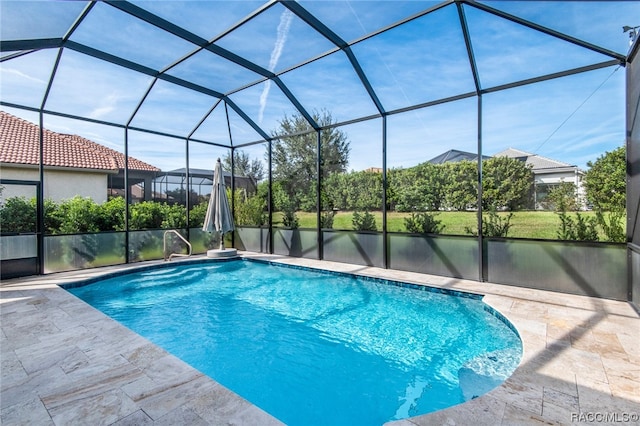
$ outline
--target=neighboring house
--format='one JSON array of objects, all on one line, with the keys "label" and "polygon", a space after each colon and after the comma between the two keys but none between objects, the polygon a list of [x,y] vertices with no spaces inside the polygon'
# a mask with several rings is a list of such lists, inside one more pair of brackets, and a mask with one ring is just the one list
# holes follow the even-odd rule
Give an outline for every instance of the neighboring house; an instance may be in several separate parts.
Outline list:
[{"label": "neighboring house", "polygon": [[[573,165],[516,149],[509,148],[493,155],[493,157],[497,157],[502,156],[517,159],[531,166],[534,176],[534,183],[535,187],[534,196],[534,204],[537,209],[543,209],[545,200],[551,188],[558,185],[563,182],[574,184],[577,190],[577,198],[584,209],[585,207],[585,191],[583,183],[584,171]],[[456,162],[465,160],[470,161],[477,161],[478,157],[477,153],[468,152],[456,150],[450,150],[435,157],[427,162],[434,164],[442,164],[448,162]],[[483,156],[483,159],[488,159],[492,156]]]},{"label": "neighboring house", "polygon": [[371,173],[382,173],[383,169],[380,167],[370,167],[364,170],[365,171]]},{"label": "neighboring house", "polygon": [[[160,194],[152,192],[149,199],[148,193],[145,200],[145,186],[144,182],[136,184],[132,185],[130,193],[132,203],[154,200],[152,201],[166,201],[168,195],[164,194]],[[125,196],[123,188],[113,188],[109,187],[109,196],[116,196],[123,197]]]},{"label": "neighboring house", "polygon": [[583,182],[584,172],[576,166],[512,148],[509,148],[505,150],[494,154],[494,157],[503,156],[517,159],[532,167],[535,187],[534,198],[536,209],[540,209],[544,208],[544,201],[548,195],[550,189],[564,182],[574,184],[577,191],[577,199],[582,207],[586,209],[585,198],[585,190]]},{"label": "neighboring house", "polygon": [[[160,193],[168,190],[183,189],[187,186],[185,179],[187,173],[185,168],[181,168],[174,170],[160,173],[154,182],[154,191]],[[189,168],[190,183],[190,187],[192,191],[201,196],[207,195],[212,192],[214,173],[213,169],[203,169]],[[257,192],[257,183],[252,177],[239,176],[235,176],[234,188],[246,191],[249,195]],[[232,184],[232,176],[230,172],[223,170],[222,173],[226,188],[231,188]]]},{"label": "neighboring house", "polygon": [[[108,194],[124,192],[124,178],[125,156],[119,152],[79,136],[57,133],[45,129],[43,133],[44,137],[43,161],[44,165],[44,197],[57,202],[72,198],[77,195],[90,198],[98,204],[107,200]],[[40,131],[39,126],[0,110],[0,179],[5,180],[39,182],[40,146]],[[151,199],[151,182],[160,169],[129,156],[129,185],[144,188],[141,195],[146,199]],[[0,199],[16,196],[23,196],[30,198],[36,195],[32,185],[5,185]]]},{"label": "neighboring house", "polygon": [[[478,157],[477,153],[468,152],[452,149],[441,154],[427,161],[428,163],[435,164],[441,164],[449,162],[470,161],[477,161]],[[483,159],[489,159],[489,156],[483,156]]]}]

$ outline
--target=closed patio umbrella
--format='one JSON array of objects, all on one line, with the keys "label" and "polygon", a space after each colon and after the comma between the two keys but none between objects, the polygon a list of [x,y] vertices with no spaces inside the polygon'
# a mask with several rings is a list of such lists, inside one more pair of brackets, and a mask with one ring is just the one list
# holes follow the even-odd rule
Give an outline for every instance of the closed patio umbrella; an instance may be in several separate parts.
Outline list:
[{"label": "closed patio umbrella", "polygon": [[203,231],[211,232],[215,231],[220,233],[220,250],[224,250],[224,234],[234,229],[234,224],[232,215],[226,193],[220,158],[218,158],[214,169],[213,188],[211,193],[203,227]]}]

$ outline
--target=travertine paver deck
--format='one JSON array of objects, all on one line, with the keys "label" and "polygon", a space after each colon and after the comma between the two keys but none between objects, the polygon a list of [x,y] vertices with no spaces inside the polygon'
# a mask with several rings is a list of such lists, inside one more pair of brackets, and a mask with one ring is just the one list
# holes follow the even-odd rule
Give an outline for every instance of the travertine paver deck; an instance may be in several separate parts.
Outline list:
[{"label": "travertine paver deck", "polygon": [[[279,421],[58,287],[57,284],[134,266],[90,270],[5,281],[0,288],[1,333],[0,338],[2,368],[0,402],[0,423],[4,425],[101,425],[217,425],[221,424],[276,425]],[[521,365],[505,383],[487,394],[466,403],[431,414],[389,423],[398,426],[445,424],[449,425],[610,424],[639,424],[640,404],[640,317],[627,303],[442,277],[329,262],[244,253],[248,256],[262,257],[293,264],[375,276],[485,294],[485,302],[502,312],[517,328],[523,340],[524,356]]]}]

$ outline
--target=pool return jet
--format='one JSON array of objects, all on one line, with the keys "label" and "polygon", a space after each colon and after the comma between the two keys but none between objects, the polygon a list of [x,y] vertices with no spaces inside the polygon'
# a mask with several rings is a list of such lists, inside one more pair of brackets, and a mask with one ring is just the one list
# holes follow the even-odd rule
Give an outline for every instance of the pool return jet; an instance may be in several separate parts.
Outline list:
[{"label": "pool return jet", "polygon": [[217,231],[220,235],[220,245],[218,249],[207,250],[207,257],[212,258],[228,258],[237,256],[237,250],[234,248],[224,248],[224,234],[234,230],[234,223],[227,196],[222,170],[220,158],[218,158],[214,169],[213,186],[202,230],[208,232]]}]

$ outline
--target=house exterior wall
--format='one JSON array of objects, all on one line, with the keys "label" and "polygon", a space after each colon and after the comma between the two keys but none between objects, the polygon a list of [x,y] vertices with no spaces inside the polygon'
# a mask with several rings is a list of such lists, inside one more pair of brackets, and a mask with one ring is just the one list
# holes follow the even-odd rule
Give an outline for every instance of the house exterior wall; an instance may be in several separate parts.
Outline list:
[{"label": "house exterior wall", "polygon": [[579,182],[576,182],[577,177],[575,172],[567,172],[545,173],[536,173],[534,170],[534,175],[536,183],[553,184],[558,184],[564,181],[565,182],[577,184]]},{"label": "house exterior wall", "polygon": [[[551,171],[547,172],[541,172],[534,170],[534,180],[537,187],[540,188],[544,187],[545,196],[549,185],[557,185],[563,182],[574,184],[577,190],[577,199],[584,210],[587,206],[586,201],[586,194],[583,182],[583,174],[576,169],[554,172]],[[540,209],[541,207],[538,203],[541,201],[536,193],[536,208]]]},{"label": "house exterior wall", "polygon": [[[72,198],[78,195],[84,198],[90,198],[95,202],[100,204],[107,201],[107,192],[108,176],[105,172],[71,170],[44,169],[44,198],[58,202]],[[37,168],[25,168],[2,165],[1,179],[39,181],[39,172]],[[32,186],[12,185],[6,185],[0,197],[1,200],[16,196],[23,196],[31,199],[34,195],[34,190]]]}]

